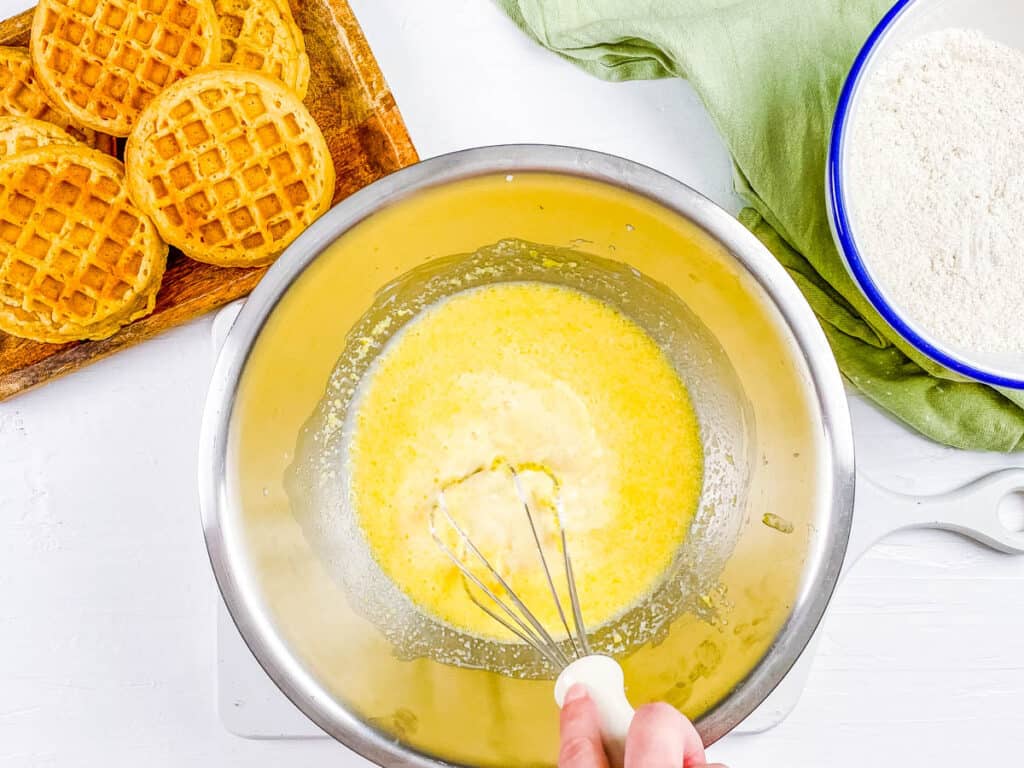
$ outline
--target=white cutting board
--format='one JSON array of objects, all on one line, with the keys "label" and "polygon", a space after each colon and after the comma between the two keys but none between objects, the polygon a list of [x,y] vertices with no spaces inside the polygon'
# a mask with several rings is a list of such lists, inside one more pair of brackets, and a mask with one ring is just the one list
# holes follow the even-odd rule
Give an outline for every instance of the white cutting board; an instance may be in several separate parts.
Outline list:
[{"label": "white cutting board", "polygon": [[[859,475],[857,521],[844,574],[872,543],[910,523],[926,526],[919,506],[895,499],[864,484],[864,480],[902,494],[925,495],[945,493],[998,470],[1024,466],[1024,456],[957,451],[928,441],[896,422],[852,391],[849,396],[854,427]],[[218,604],[217,641],[218,709],[225,728],[239,736],[258,739],[328,738],[282,694],[262,670],[236,630],[222,602]],[[978,494],[981,498],[953,498],[937,517],[955,517],[960,527],[981,529],[1005,538],[1008,545],[1024,548],[1024,534],[1010,535],[1003,528],[1004,523],[1013,531],[1024,529],[1024,496],[1019,494],[1001,505],[993,501],[1008,489],[1024,490],[1024,472],[1005,478],[997,493]],[[754,733],[770,729],[784,720],[795,706],[803,690],[817,646],[817,637],[771,696],[733,732]],[[212,326],[213,351],[216,355],[242,303],[238,302],[222,310]]]}]

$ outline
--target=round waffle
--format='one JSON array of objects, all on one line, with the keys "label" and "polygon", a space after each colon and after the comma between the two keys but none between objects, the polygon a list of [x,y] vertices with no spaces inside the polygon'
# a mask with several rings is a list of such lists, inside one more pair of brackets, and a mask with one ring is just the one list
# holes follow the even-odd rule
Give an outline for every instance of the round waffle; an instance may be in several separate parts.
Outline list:
[{"label": "round waffle", "polygon": [[69,134],[53,124],[39,120],[27,118],[5,116],[0,118],[0,161],[15,154],[48,145],[73,145],[77,143]]},{"label": "round waffle", "polygon": [[80,339],[108,338],[121,326],[152,311],[166,263],[167,249],[152,223],[128,198],[122,164],[112,157],[80,145],[62,146],[51,145],[21,153],[0,162],[0,331],[40,341],[57,343]]},{"label": "round waffle", "polygon": [[131,197],[154,221],[164,239],[194,259],[222,266],[253,266],[269,263],[330,205],[334,188],[335,170],[323,134],[297,96],[278,81],[251,70],[222,66],[196,74],[168,88],[145,109],[126,145],[125,156]]},{"label": "round waffle", "polygon": [[0,115],[34,118],[54,124],[68,132],[72,137],[105,152],[113,152],[114,144],[112,137],[75,124],[68,115],[52,106],[45,96],[35,77],[28,49],[0,46]]},{"label": "round waffle", "polygon": [[303,99],[306,95],[310,72],[309,62],[302,33],[296,24],[286,0],[215,0],[215,9],[219,18],[222,47],[222,61],[262,72],[280,80],[291,88]]},{"label": "round waffle", "polygon": [[31,31],[31,53],[39,84],[54,103],[61,105],[77,122],[115,136],[126,136],[141,111],[162,89],[199,68],[220,61],[220,41],[218,24],[211,0],[39,0]]}]

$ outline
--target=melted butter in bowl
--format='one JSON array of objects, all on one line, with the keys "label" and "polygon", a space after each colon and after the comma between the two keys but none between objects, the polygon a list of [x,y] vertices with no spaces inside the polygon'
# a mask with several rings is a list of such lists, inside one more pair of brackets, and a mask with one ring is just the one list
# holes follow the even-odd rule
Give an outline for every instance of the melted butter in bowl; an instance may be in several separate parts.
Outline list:
[{"label": "melted butter in bowl", "polygon": [[[541,464],[559,479],[564,523],[586,623],[595,627],[622,613],[652,591],[677,552],[697,509],[702,485],[702,452],[697,418],[684,385],[659,346],[640,326],[604,302],[573,289],[537,282],[496,283],[458,293],[426,309],[392,338],[365,377],[355,398],[346,451],[350,501],[376,562],[417,606],[455,627],[485,637],[507,639],[501,627],[471,601],[458,570],[430,535],[429,517],[441,486],[503,456],[512,462]],[[455,512],[474,542],[498,561],[514,589],[547,626],[559,624],[528,526],[510,485],[491,478],[460,489]],[[542,528],[552,547],[554,522],[542,514]],[[549,491],[536,489],[542,509]]]}]

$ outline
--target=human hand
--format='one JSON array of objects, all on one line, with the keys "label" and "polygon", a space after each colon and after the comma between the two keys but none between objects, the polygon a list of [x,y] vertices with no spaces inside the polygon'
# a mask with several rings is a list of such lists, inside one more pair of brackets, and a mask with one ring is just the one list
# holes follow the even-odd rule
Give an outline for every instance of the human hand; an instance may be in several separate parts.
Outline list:
[{"label": "human hand", "polygon": [[[707,765],[702,742],[694,726],[672,706],[664,703],[644,705],[636,711],[628,732],[625,750],[625,768],[726,768],[719,764]],[[577,684],[567,691],[561,710],[559,768],[610,768],[601,742],[598,710],[583,685]]]}]

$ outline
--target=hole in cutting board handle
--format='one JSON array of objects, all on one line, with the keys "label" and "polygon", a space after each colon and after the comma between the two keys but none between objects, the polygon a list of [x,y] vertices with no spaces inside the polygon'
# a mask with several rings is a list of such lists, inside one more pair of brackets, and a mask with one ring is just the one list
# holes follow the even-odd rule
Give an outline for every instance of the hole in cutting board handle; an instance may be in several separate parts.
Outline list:
[{"label": "hole in cutting board handle", "polygon": [[998,512],[999,520],[1006,530],[1015,533],[1024,533],[1024,489],[1019,489],[1008,494],[1001,499],[998,506]]}]

